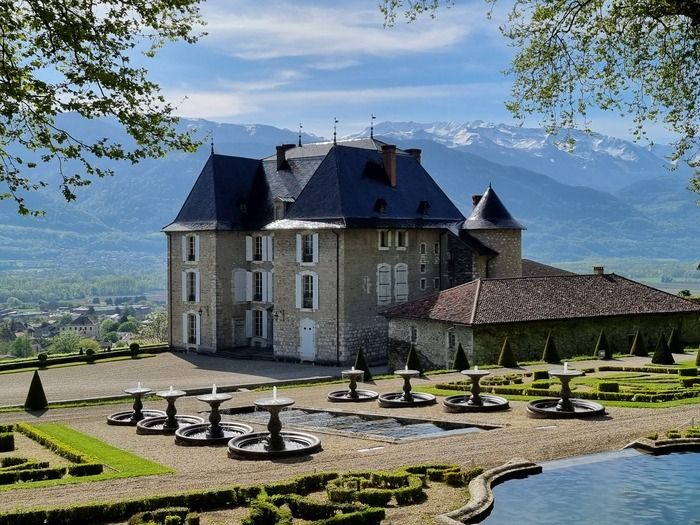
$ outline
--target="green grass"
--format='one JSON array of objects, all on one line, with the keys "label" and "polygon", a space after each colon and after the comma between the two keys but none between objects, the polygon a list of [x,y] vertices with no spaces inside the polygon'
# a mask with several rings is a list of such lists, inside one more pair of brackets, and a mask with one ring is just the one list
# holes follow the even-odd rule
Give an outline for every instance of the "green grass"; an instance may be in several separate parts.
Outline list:
[{"label": "green grass", "polygon": [[[76,408],[79,407],[98,406],[117,405],[131,403],[132,397],[124,395],[116,398],[96,398],[63,402],[49,403],[48,409]],[[12,406],[0,407],[0,414],[19,412],[25,412],[24,405],[14,405]],[[161,401],[163,400],[154,394],[142,398],[143,402],[150,401]]]},{"label": "green grass", "polygon": [[85,455],[95,459],[96,463],[101,463],[106,467],[104,472],[98,475],[81,477],[66,477],[66,478],[0,486],[0,492],[20,488],[34,488],[73,484],[132,477],[175,473],[174,469],[164,466],[110,445],[62,424],[54,423],[42,423],[34,426],[61,442]]},{"label": "green grass", "polygon": [[40,371],[49,369],[88,365],[93,366],[97,364],[108,362],[113,362],[134,359],[140,359],[156,357],[156,354],[141,354],[135,358],[129,356],[109,357],[111,358],[98,359],[93,363],[88,363],[83,361],[68,363],[49,365],[42,367],[31,367],[9,370],[0,371],[0,375],[17,373],[32,372],[36,370]]}]

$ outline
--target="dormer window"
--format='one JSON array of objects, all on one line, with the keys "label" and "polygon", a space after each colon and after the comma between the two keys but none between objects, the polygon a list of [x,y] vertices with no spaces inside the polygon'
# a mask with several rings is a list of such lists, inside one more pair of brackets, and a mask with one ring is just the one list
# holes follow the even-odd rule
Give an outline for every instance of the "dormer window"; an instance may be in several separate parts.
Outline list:
[{"label": "dormer window", "polygon": [[247,203],[242,201],[242,202],[239,203],[239,208],[241,213],[247,213]]},{"label": "dormer window", "polygon": [[378,198],[375,203],[374,208],[375,212],[379,213],[380,214],[385,214],[386,212],[387,205],[386,201],[382,198]]},{"label": "dormer window", "polygon": [[430,209],[430,205],[428,201],[420,201],[418,208],[418,212],[422,215],[427,215]]}]

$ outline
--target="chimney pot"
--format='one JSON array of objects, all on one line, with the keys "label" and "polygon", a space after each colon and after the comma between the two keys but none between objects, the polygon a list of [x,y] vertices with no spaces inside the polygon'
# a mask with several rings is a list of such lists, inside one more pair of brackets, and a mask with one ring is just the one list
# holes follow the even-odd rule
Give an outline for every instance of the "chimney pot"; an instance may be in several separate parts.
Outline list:
[{"label": "chimney pot", "polygon": [[405,149],[406,153],[410,154],[419,164],[421,163],[422,151],[421,149],[417,148],[411,148],[409,149]]},{"label": "chimney pot", "polygon": [[382,150],[383,162],[385,171],[389,179],[390,185],[395,188],[397,184],[396,161],[396,145],[383,145]]},{"label": "chimney pot", "polygon": [[482,198],[482,195],[472,195],[472,199],[473,207],[475,207],[478,205]]},{"label": "chimney pot", "polygon": [[282,169],[286,166],[286,151],[295,147],[295,144],[284,144],[276,146],[277,162],[277,169],[278,171]]},{"label": "chimney pot", "polygon": [[597,275],[604,275],[604,266],[594,266],[593,269],[594,274]]}]

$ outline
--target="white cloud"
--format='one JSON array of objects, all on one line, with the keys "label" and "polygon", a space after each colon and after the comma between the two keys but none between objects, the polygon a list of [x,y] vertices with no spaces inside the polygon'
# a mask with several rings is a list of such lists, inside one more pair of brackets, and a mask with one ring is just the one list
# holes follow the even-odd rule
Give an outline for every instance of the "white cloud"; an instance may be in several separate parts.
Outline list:
[{"label": "white cloud", "polygon": [[255,106],[243,96],[237,93],[226,91],[198,91],[181,89],[163,90],[166,100],[177,105],[176,114],[181,117],[194,118],[215,119],[259,112],[261,108]]},{"label": "white cloud", "polygon": [[[394,27],[385,29],[382,24],[383,20],[375,2],[348,2],[330,7],[322,7],[279,0],[266,2],[265,6],[245,0],[236,2],[207,3],[203,5],[202,12],[207,22],[207,36],[201,42],[218,48],[236,57],[254,60],[271,59],[285,57],[332,57],[341,65],[354,56],[392,56],[436,51],[457,44],[469,34],[470,27],[485,23],[482,7],[472,8],[454,7],[446,15],[434,20],[429,18],[410,24],[398,24]],[[476,9],[479,14],[470,15]]]}]

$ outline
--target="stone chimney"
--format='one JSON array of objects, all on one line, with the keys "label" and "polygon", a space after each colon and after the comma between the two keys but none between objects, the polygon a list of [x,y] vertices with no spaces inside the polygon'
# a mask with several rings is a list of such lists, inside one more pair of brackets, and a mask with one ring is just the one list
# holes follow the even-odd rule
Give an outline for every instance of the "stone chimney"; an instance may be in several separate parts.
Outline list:
[{"label": "stone chimney", "polygon": [[422,150],[418,148],[411,148],[409,149],[405,149],[406,153],[410,154],[420,165],[421,161]]},{"label": "stone chimney", "polygon": [[473,207],[476,207],[479,203],[481,200],[483,195],[472,195],[472,201]]},{"label": "stone chimney", "polygon": [[277,162],[277,169],[278,171],[286,167],[286,151],[295,147],[295,144],[284,144],[276,146]]},{"label": "stone chimney", "polygon": [[604,266],[594,266],[593,269],[593,273],[596,275],[604,275]]},{"label": "stone chimney", "polygon": [[396,187],[397,183],[396,162],[396,145],[382,145],[382,152],[384,168],[387,175],[390,183],[392,187]]}]

